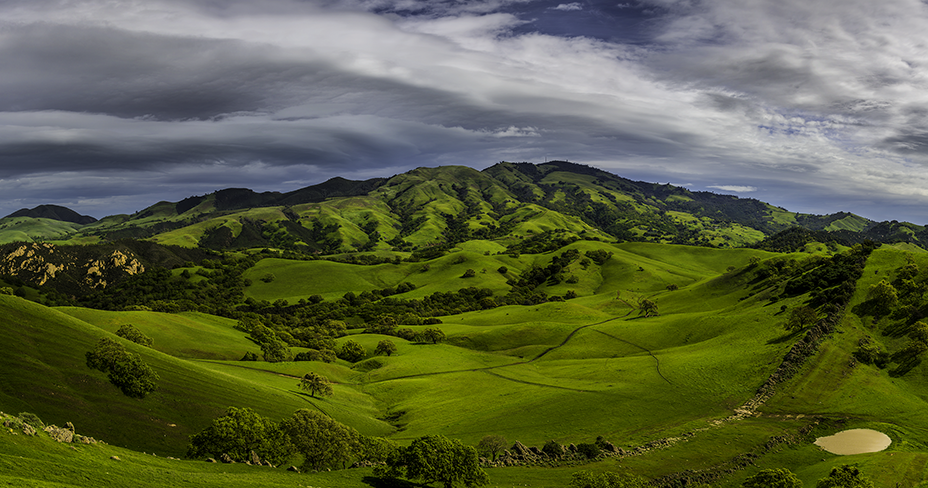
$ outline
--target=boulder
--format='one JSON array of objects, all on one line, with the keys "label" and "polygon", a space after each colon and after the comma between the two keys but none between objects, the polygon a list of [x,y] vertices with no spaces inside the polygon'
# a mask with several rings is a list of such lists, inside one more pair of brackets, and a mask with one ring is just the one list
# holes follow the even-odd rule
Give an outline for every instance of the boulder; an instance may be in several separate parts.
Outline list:
[{"label": "boulder", "polygon": [[249,458],[250,464],[258,466],[262,466],[263,464],[261,460],[257,454],[252,450],[250,452],[250,456]]},{"label": "boulder", "polygon": [[287,468],[287,471],[298,473],[302,472],[300,470],[300,469],[295,466],[292,466],[292,465]]},{"label": "boulder", "polygon": [[[49,425],[44,429],[52,438],[58,442],[69,443],[73,441],[74,434],[73,430],[58,427],[54,425]],[[70,426],[73,428],[73,425]]]},{"label": "boulder", "polygon": [[516,456],[532,457],[533,455],[529,448],[520,442],[516,441],[511,449],[513,455]]},{"label": "boulder", "polygon": [[220,457],[220,460],[222,463],[231,464],[236,462],[226,453],[223,453]]}]

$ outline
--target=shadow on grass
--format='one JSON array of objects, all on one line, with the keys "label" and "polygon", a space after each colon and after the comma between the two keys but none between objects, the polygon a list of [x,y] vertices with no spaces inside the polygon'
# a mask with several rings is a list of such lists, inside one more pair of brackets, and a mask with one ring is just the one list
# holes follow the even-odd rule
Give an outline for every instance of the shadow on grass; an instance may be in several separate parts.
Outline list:
[{"label": "shadow on grass", "polygon": [[792,332],[788,332],[782,336],[768,340],[767,343],[768,345],[777,344],[788,342],[792,340],[797,336],[806,330],[806,328],[803,328]]},{"label": "shadow on grass", "polygon": [[361,479],[363,483],[374,488],[416,488],[427,487],[430,485],[415,483],[405,480],[394,478],[383,478],[372,476],[367,476]]}]

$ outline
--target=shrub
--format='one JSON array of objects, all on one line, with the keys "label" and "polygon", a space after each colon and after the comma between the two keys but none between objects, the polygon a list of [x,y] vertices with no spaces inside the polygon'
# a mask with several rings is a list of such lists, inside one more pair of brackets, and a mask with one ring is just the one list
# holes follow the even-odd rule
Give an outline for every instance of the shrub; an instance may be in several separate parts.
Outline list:
[{"label": "shrub", "polygon": [[274,464],[283,463],[292,455],[293,447],[279,425],[269,419],[259,415],[250,408],[241,408],[229,407],[224,415],[214,420],[209,427],[191,437],[186,456],[190,458],[196,458],[226,454],[235,461],[240,462],[250,461],[252,451],[261,458]]},{"label": "shrub", "polygon": [[136,398],[142,398],[156,389],[155,382],[159,379],[158,375],[146,364],[141,360],[140,356],[127,352],[121,344],[108,338],[103,338],[98,343],[94,350],[85,353],[87,367],[107,373],[110,382],[121,390],[125,395]]},{"label": "shrub", "polygon": [[282,431],[288,436],[290,443],[296,451],[302,454],[304,461],[303,468],[316,470],[343,467],[349,459],[360,451],[360,435],[353,429],[344,425],[320,412],[306,409],[300,409],[295,412],[292,417],[283,421],[280,425]]},{"label": "shrub", "polygon": [[789,469],[764,469],[744,481],[741,486],[744,488],[802,488],[802,483]]},{"label": "shrub", "polygon": [[153,344],[153,340],[131,324],[126,324],[121,326],[116,332],[117,336],[121,337],[140,345],[147,347],[151,347]]},{"label": "shrub", "polygon": [[577,445],[578,452],[584,456],[589,459],[593,459],[599,456],[601,452],[600,448],[594,443],[582,443]]},{"label": "shrub", "polygon": [[337,357],[346,361],[353,363],[365,358],[367,352],[361,344],[353,340],[347,340],[342,346],[337,354]]},{"label": "shrub", "polygon": [[548,440],[542,448],[542,452],[552,458],[556,459],[561,457],[564,453],[564,449],[560,444],[553,440]]},{"label": "shrub", "polygon": [[375,468],[374,475],[384,478],[404,477],[413,480],[420,480],[427,485],[438,481],[448,488],[460,483],[468,487],[485,485],[490,482],[486,473],[479,465],[479,457],[476,448],[463,445],[460,441],[440,435],[429,435],[415,439],[409,447],[398,449],[397,454],[388,459],[386,468],[382,467]]}]

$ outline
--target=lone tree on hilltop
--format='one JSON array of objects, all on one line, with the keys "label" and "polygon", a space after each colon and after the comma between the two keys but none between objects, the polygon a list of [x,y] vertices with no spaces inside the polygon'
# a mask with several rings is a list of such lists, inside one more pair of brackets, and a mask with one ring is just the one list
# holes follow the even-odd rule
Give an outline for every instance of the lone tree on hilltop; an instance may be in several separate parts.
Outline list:
[{"label": "lone tree on hilltop", "polygon": [[333,394],[333,390],[328,380],[321,375],[311,372],[304,375],[299,384],[300,388],[310,393],[311,397],[315,397],[317,393],[321,396],[330,396]]}]

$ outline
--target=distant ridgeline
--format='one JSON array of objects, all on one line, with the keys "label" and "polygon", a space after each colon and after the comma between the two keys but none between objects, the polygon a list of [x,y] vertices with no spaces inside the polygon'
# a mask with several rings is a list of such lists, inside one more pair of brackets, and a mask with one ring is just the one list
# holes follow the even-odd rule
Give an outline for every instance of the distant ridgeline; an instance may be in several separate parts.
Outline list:
[{"label": "distant ridgeline", "polygon": [[227,189],[177,202],[160,202],[132,215],[113,215],[98,221],[63,207],[48,205],[18,211],[0,221],[0,242],[53,241],[63,243],[111,242],[126,237],[191,248],[200,247],[218,250],[267,247],[322,254],[382,250],[414,251],[476,239],[501,240],[508,244],[547,231],[561,230],[578,239],[658,242],[717,247],[755,246],[780,249],[799,243],[796,233],[768,245],[760,243],[774,234],[796,227],[817,232],[806,236],[820,242],[851,243],[865,241],[926,243],[928,232],[925,227],[895,221],[878,223],[846,212],[823,216],[795,213],[756,200],[689,190],[681,187],[632,181],[592,167],[560,161],[539,164],[502,162],[482,171],[456,166],[417,169],[394,177],[355,181],[339,178],[291,192],[256,192],[246,189]]},{"label": "distant ridgeline", "polygon": [[[0,220],[0,274],[36,285],[51,285],[65,293],[101,288],[121,281],[148,266],[176,267],[185,262],[198,262],[212,251],[270,247],[303,256],[333,256],[339,260],[369,264],[386,258],[356,252],[402,252],[406,259],[418,260],[435,258],[461,243],[473,240],[492,241],[507,253],[537,253],[551,251],[577,240],[644,241],[714,247],[753,247],[773,251],[797,251],[812,242],[851,245],[862,241],[928,243],[928,228],[907,223],[871,221],[846,212],[822,216],[795,213],[755,200],[629,180],[595,168],[562,161],[539,164],[502,162],[482,171],[460,166],[420,168],[393,177],[356,181],[340,178],[286,193],[228,189],[175,202],[160,202],[132,215],[114,215],[98,220],[52,204],[18,211]],[[68,246],[55,253],[52,247],[32,245],[39,242]]]}]

